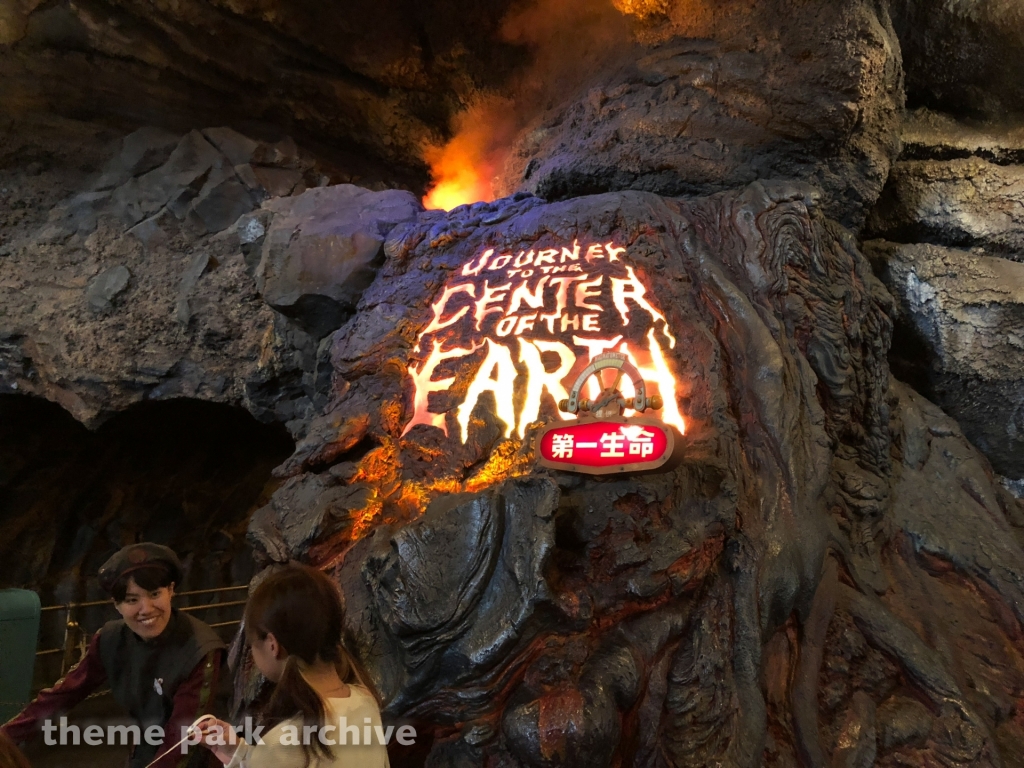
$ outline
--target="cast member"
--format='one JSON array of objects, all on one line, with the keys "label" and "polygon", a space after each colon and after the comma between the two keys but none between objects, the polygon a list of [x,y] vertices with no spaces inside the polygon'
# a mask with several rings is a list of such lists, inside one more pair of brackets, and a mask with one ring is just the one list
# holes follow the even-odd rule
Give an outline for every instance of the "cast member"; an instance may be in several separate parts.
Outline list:
[{"label": "cast member", "polygon": [[[42,691],[23,711],[2,727],[4,734],[19,743],[37,734],[48,719],[54,725],[61,715],[106,684],[117,702],[135,719],[143,736],[149,726],[160,726],[166,747],[149,745],[143,737],[133,751],[129,767],[143,768],[181,737],[181,730],[210,709],[225,646],[215,631],[205,623],[172,607],[171,602],[176,584],[181,583],[182,567],[177,555],[167,547],[151,543],[141,543],[122,548],[99,569],[99,585],[110,594],[122,619],[108,622],[93,637],[83,660],[51,688]],[[205,764],[208,756],[202,749],[184,757],[178,749],[160,758],[153,768],[194,768]]]}]

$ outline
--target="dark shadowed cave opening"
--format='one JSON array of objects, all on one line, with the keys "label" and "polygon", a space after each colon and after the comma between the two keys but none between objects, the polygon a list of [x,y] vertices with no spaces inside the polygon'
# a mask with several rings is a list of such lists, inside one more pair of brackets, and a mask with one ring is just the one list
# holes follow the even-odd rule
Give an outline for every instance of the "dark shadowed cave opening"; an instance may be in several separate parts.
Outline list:
[{"label": "dark shadowed cave opening", "polygon": [[[247,583],[255,569],[244,534],[250,516],[278,486],[270,471],[291,453],[294,444],[281,426],[261,424],[241,408],[184,399],[140,404],[112,417],[95,431],[89,431],[56,404],[34,397],[0,395],[0,587],[24,587],[38,590],[43,605],[104,599],[96,580],[97,569],[119,546],[146,539],[171,546],[182,558],[187,572],[181,591]],[[63,636],[63,616],[44,614],[39,647],[59,647]],[[82,610],[76,618],[88,633],[115,617],[108,605]],[[36,672],[45,679],[49,664],[44,662]]]}]

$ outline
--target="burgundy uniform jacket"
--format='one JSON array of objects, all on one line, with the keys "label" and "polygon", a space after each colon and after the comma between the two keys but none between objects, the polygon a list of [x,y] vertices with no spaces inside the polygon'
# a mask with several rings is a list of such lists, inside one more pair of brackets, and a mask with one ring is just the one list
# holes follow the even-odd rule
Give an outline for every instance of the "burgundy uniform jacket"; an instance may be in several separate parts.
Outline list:
[{"label": "burgundy uniform jacket", "polygon": [[[23,742],[40,733],[42,724],[48,719],[55,725],[59,725],[59,716],[105,685],[112,685],[102,659],[100,636],[118,622],[113,622],[94,635],[82,661],[51,688],[42,690],[22,712],[1,727],[4,733],[15,742]],[[181,739],[181,729],[186,728],[199,716],[208,712],[218,679],[223,646],[210,650],[186,673],[171,695],[168,703],[169,717],[163,726],[165,735],[164,746],[155,749],[143,743],[133,756],[132,764],[154,752],[158,755]],[[180,749],[176,749],[162,758],[153,768],[182,768],[190,764],[189,757],[199,758],[199,755],[182,755]],[[208,753],[191,764],[205,764]],[[114,690],[115,698],[122,699],[118,690]],[[54,738],[60,733],[50,731]],[[180,615],[181,620],[192,618]]]}]

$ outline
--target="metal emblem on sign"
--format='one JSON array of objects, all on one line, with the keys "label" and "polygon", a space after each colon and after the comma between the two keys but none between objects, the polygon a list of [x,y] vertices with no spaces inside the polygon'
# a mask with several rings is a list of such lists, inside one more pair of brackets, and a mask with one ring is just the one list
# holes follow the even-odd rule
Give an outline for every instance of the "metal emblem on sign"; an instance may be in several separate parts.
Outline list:
[{"label": "metal emblem on sign", "polygon": [[[641,414],[648,409],[659,410],[663,404],[661,396],[647,396],[645,383],[637,370],[623,353],[608,352],[596,356],[577,378],[567,399],[560,401],[559,408],[564,412],[582,415],[578,421],[560,423],[547,427],[540,433],[537,443],[538,464],[549,468],[592,474],[608,474],[656,469],[666,463],[674,451],[674,432],[663,423],[655,419],[640,417],[624,418],[623,413],[627,407]],[[593,401],[581,398],[582,388],[588,379],[608,368],[618,369],[615,382],[602,390]],[[617,388],[623,375],[628,375],[634,389],[634,396],[627,400]]]}]

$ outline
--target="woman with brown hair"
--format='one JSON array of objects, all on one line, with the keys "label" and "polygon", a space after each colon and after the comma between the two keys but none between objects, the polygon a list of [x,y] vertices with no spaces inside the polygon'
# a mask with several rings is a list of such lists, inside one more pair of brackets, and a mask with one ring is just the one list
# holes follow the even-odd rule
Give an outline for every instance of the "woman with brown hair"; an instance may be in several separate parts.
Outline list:
[{"label": "woman with brown hair", "polygon": [[202,730],[204,744],[230,768],[388,768],[389,763],[378,702],[364,682],[353,659],[342,646],[343,612],[339,590],[322,572],[296,564],[286,566],[266,577],[252,592],[245,610],[245,630],[255,663],[264,676],[276,685],[265,712],[268,730],[255,745],[235,741],[230,725],[221,721],[209,722]]}]

